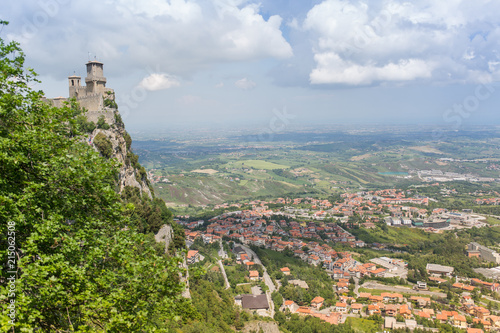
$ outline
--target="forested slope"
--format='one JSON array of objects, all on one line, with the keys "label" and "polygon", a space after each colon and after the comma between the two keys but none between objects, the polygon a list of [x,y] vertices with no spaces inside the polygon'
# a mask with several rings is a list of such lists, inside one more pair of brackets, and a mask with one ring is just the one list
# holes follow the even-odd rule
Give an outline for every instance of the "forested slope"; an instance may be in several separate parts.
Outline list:
[{"label": "forested slope", "polygon": [[[74,107],[55,108],[42,101],[43,93],[30,88],[36,80],[34,72],[24,68],[24,56],[17,43],[6,43],[0,39],[0,217],[1,221],[0,256],[2,271],[0,278],[0,331],[11,330],[14,322],[16,332],[40,331],[45,332],[143,332],[166,331],[172,322],[184,322],[196,317],[191,301],[180,296],[184,287],[179,278],[183,251],[175,251],[166,256],[163,249],[155,244],[152,234],[164,223],[171,221],[171,215],[159,201],[151,200],[132,188],[124,189],[120,197],[117,181],[120,170],[114,158],[98,152],[83,139],[86,131],[77,120],[82,111]],[[178,249],[183,247],[183,239],[176,239]]]}]

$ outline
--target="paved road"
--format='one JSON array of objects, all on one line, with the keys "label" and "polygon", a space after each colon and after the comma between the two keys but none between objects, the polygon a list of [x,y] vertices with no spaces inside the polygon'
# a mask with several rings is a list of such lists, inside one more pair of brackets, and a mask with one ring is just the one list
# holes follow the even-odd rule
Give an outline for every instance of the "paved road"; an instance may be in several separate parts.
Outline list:
[{"label": "paved road", "polygon": [[253,251],[248,247],[244,245],[240,245],[247,253],[251,254],[253,258],[252,261],[262,266],[264,271],[263,276],[264,281],[271,293],[276,290],[276,288],[265,267],[260,260],[254,251]]},{"label": "paved road", "polygon": [[230,287],[230,286],[225,270],[221,260],[218,260],[218,263],[222,273],[225,281],[226,289],[229,289]]},{"label": "paved road", "polygon": [[353,291],[357,298],[358,296],[359,298],[359,279],[355,277],[353,278],[355,282],[355,287]]},{"label": "paved road", "polygon": [[424,290],[418,291],[414,290],[410,288],[398,286],[392,286],[380,284],[372,281],[368,281],[370,282],[366,282],[361,286],[362,288],[373,289],[385,290],[393,292],[404,293],[408,293],[425,295],[441,297],[446,297],[446,294],[441,292],[423,291]]},{"label": "paved road", "polygon": [[272,280],[267,272],[266,268],[262,263],[254,251],[253,251],[247,246],[239,244],[236,244],[241,246],[246,252],[252,256],[252,261],[257,264],[261,265],[263,268],[263,278],[265,283],[269,290],[265,292],[267,293],[266,294],[270,308],[269,310],[271,318],[273,318],[275,313],[274,304],[271,297],[271,293],[276,290],[276,288]]},{"label": "paved road", "polygon": [[223,248],[222,241],[218,242],[220,243],[220,250],[218,252],[219,257],[222,259],[228,258],[228,256],[226,252],[225,252]]}]

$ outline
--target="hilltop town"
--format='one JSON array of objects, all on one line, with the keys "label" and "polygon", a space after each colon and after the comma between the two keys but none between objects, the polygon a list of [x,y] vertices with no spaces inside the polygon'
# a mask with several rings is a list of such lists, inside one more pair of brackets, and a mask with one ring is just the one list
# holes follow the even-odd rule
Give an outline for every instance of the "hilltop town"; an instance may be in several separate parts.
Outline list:
[{"label": "hilltop town", "polygon": [[[469,276],[468,272],[435,262],[427,262],[422,272],[409,258],[414,251],[411,244],[403,243],[433,236],[443,239],[446,232],[489,228],[488,217],[466,209],[459,211],[442,208],[427,209],[430,198],[395,189],[342,193],[336,201],[308,197],[256,200],[234,204],[222,204],[215,207],[226,212],[206,220],[193,220],[188,216],[178,216],[177,223],[185,227],[186,243],[191,248],[188,252],[188,263],[222,271],[227,287],[235,291],[235,304],[258,314],[275,318],[278,312],[287,315],[312,316],[330,324],[353,323],[361,318],[382,324],[385,329],[425,329],[438,332],[450,327],[476,332],[500,329],[499,302],[500,283],[494,281],[500,276],[500,271],[490,270],[489,278],[481,279]],[[465,260],[476,260],[476,267],[483,267],[500,264],[500,255],[494,250],[471,241],[459,255]],[[399,235],[400,239],[393,242],[367,242],[366,235],[384,228],[388,234]],[[310,286],[319,275],[324,273],[324,287],[331,288],[331,293],[315,288],[317,294],[311,294]],[[305,273],[299,261],[308,265],[317,275]],[[206,259],[215,254],[215,261]],[[492,198],[486,202],[498,202]],[[489,268],[477,268],[486,272]]]}]

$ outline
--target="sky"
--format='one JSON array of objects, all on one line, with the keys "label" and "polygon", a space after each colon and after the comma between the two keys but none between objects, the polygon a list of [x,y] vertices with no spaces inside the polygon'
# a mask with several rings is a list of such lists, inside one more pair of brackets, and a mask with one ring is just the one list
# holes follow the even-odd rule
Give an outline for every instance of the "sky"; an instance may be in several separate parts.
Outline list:
[{"label": "sky", "polygon": [[44,91],[47,97],[68,96],[67,76],[75,74],[85,76],[85,62],[96,59],[103,62],[107,86],[115,90],[120,112],[128,129],[187,128],[259,127],[264,131],[276,133],[304,125],[381,124],[427,124],[439,129],[454,130],[471,125],[500,125],[500,1],[432,0],[323,0],[311,1],[263,0],[258,2],[241,0],[105,0],[101,1],[65,0],[23,0],[4,3],[0,19],[10,22],[0,30],[0,39],[18,41],[26,54],[26,63],[38,73],[42,82],[34,87]]}]

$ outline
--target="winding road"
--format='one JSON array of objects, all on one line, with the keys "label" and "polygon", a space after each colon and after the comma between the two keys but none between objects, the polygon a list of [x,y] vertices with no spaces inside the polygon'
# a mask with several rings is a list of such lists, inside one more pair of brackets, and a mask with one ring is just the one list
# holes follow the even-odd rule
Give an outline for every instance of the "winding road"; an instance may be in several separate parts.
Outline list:
[{"label": "winding road", "polygon": [[230,286],[225,270],[221,260],[218,260],[218,263],[224,278],[226,287],[224,288],[229,289],[230,287]]},{"label": "winding road", "polygon": [[253,251],[247,246],[239,244],[234,244],[241,246],[246,252],[252,256],[252,261],[257,264],[261,265],[263,269],[263,278],[265,283],[269,290],[266,293],[266,294],[268,301],[270,307],[269,310],[271,317],[272,318],[273,318],[275,313],[274,304],[271,297],[271,293],[275,291],[276,287],[273,282],[268,273],[266,268],[262,263],[255,252]]},{"label": "winding road", "polygon": [[244,245],[239,245],[249,254],[251,254],[253,258],[252,261],[262,266],[263,268],[263,278],[265,283],[269,289],[271,293],[275,291],[276,287],[273,282],[268,273],[266,268],[262,263],[254,251],[253,251],[248,247]]}]

